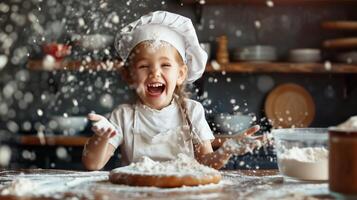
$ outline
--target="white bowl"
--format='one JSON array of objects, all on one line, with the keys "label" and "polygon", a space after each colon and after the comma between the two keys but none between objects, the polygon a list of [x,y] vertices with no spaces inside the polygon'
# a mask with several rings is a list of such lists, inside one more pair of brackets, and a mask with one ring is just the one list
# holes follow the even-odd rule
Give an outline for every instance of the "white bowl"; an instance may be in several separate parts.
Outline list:
[{"label": "white bowl", "polygon": [[275,149],[280,173],[289,179],[309,181],[328,181],[328,129],[324,128],[291,128],[289,129],[276,129],[272,130],[275,142]]},{"label": "white bowl", "polygon": [[312,63],[321,61],[321,51],[318,49],[312,49],[305,48],[301,49],[294,49],[290,50],[289,55],[289,59],[291,62],[308,63]]},{"label": "white bowl", "polygon": [[245,47],[236,51],[234,57],[239,57],[239,60],[246,61],[273,61],[277,59],[277,56],[275,47],[271,46],[257,45],[253,45],[255,46],[251,46]]}]

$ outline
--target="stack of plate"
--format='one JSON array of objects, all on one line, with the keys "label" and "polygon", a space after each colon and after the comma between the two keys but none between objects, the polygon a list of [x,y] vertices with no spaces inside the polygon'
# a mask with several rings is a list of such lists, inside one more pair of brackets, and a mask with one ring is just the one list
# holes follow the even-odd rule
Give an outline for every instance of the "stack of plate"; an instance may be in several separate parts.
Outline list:
[{"label": "stack of plate", "polygon": [[255,46],[250,46],[235,50],[233,54],[233,59],[239,61],[275,61],[277,58],[276,50],[275,47],[271,46],[257,45],[253,45]]},{"label": "stack of plate", "polygon": [[302,49],[294,49],[290,50],[289,55],[289,60],[292,62],[306,63],[310,63],[319,62],[321,59],[321,51],[318,49],[312,49],[304,48]]}]

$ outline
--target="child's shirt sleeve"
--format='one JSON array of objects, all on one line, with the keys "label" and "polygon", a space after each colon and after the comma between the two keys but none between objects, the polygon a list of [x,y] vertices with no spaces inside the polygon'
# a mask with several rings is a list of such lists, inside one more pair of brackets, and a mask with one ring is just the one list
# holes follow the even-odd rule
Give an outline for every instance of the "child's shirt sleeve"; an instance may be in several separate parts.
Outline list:
[{"label": "child's shirt sleeve", "polygon": [[[214,136],[212,131],[209,126],[207,121],[206,121],[204,108],[201,103],[200,103],[196,101],[190,100],[191,102],[189,106],[188,104],[188,109],[191,109],[191,120],[193,127],[193,131],[199,136],[202,141],[209,140],[212,142],[215,137]],[[199,141],[194,141],[194,143],[197,143]]]},{"label": "child's shirt sleeve", "polygon": [[122,107],[119,107],[113,111],[110,115],[109,120],[109,122],[115,126],[117,134],[114,137],[110,138],[108,142],[116,148],[123,143],[123,135],[124,137],[123,131],[123,127],[124,115],[123,117],[124,112]]}]

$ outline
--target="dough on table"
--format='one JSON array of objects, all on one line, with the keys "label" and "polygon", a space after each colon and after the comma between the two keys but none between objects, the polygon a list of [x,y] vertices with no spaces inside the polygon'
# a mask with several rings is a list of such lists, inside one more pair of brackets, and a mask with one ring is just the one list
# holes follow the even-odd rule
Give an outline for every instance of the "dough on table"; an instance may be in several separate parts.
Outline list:
[{"label": "dough on table", "polygon": [[132,163],[127,166],[114,169],[110,172],[109,179],[112,183],[129,185],[134,186],[152,186],[165,188],[169,188],[187,186],[194,186],[210,184],[217,184],[221,179],[221,175],[218,170],[199,164],[195,159],[191,158],[184,154],[179,154],[176,160],[161,162],[154,161],[147,157],[143,157],[140,162]]}]

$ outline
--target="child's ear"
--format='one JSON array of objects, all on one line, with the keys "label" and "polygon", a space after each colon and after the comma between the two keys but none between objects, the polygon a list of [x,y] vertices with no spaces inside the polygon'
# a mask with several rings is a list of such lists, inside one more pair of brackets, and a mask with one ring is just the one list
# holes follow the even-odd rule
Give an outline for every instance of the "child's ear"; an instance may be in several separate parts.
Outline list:
[{"label": "child's ear", "polygon": [[183,64],[185,65],[180,66],[179,71],[179,76],[177,82],[178,85],[182,85],[185,80],[186,80],[188,68],[187,69],[187,65]]},{"label": "child's ear", "polygon": [[128,67],[124,67],[126,66],[122,67],[120,70],[120,73],[124,81],[128,83],[130,86],[133,82],[133,80],[131,75],[130,74],[130,69],[129,71]]}]

